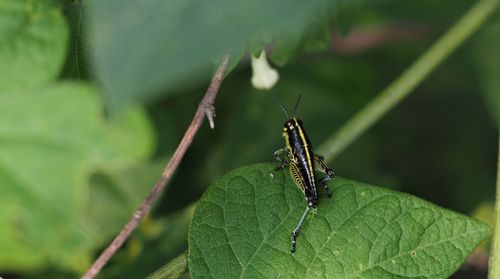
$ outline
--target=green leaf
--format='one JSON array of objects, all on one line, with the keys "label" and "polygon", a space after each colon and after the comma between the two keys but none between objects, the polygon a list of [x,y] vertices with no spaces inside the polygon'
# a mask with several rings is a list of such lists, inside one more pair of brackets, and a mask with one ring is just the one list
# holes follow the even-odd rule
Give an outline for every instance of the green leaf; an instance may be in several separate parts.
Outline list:
[{"label": "green leaf", "polygon": [[66,56],[68,33],[68,28],[63,16],[54,1],[26,0],[5,0],[0,2],[0,92],[25,88],[33,88],[47,83],[57,77]]},{"label": "green leaf", "polygon": [[[0,270],[23,271],[38,269],[53,264],[64,270],[82,270],[87,267],[93,251],[108,237],[110,232],[100,230],[101,219],[92,219],[88,209],[98,207],[100,202],[110,201],[102,197],[96,198],[91,194],[108,192],[98,178],[90,183],[95,173],[104,173],[112,177],[149,157],[153,146],[151,128],[144,112],[138,108],[132,108],[108,120],[104,119],[99,96],[93,88],[81,83],[62,83],[31,92],[0,94],[0,199]],[[124,188],[116,187],[113,193],[128,201]],[[108,223],[110,228],[116,227],[116,223]],[[121,208],[130,212],[130,205]]]},{"label": "green leaf", "polygon": [[306,25],[297,27],[303,30],[290,36],[276,39],[270,59],[275,63],[281,66],[287,63],[297,55],[303,53],[309,53],[326,50],[330,46],[332,29],[329,23],[331,16],[326,14],[321,16],[317,15],[311,22]]},{"label": "green leaf", "polygon": [[193,278],[209,276],[215,278],[277,278],[404,278],[446,278],[455,271],[471,252],[489,233],[489,227],[481,222],[439,207],[416,197],[337,177],[330,184],[334,195],[331,200],[322,195],[319,206],[306,220],[298,240],[296,254],[290,254],[290,234],[306,205],[303,195],[293,183],[287,170],[275,174],[273,179],[270,175],[275,166],[268,164],[259,164],[240,168],[226,175],[214,183],[203,196],[195,212],[190,229],[189,242],[189,268]]},{"label": "green leaf", "polygon": [[330,1],[324,0],[305,1],[297,0],[287,0],[269,1],[263,0],[245,1],[219,0],[204,2],[189,0],[155,1],[129,1],[111,0],[105,1],[93,0],[88,2],[89,32],[92,43],[93,61],[98,79],[104,87],[108,103],[113,109],[134,101],[144,101],[161,93],[165,94],[173,92],[166,90],[181,85],[191,85],[193,81],[200,77],[199,73],[216,57],[220,57],[225,53],[234,52],[239,55],[252,42],[268,42],[275,35],[285,35],[303,31],[298,27],[308,23],[312,14],[326,7]]}]

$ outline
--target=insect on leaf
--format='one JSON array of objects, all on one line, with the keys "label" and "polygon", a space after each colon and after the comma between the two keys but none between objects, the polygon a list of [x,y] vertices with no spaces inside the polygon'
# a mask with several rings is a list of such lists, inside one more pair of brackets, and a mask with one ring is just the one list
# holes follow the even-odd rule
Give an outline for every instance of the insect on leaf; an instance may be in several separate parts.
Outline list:
[{"label": "insect on leaf", "polygon": [[193,279],[209,275],[213,278],[399,278],[405,277],[438,278],[447,278],[457,269],[477,245],[488,235],[490,230],[488,226],[476,220],[437,206],[413,196],[337,177],[329,183],[334,195],[330,200],[323,195],[316,212],[309,215],[298,240],[296,254],[290,254],[290,234],[306,205],[302,194],[293,183],[288,172],[284,171],[270,175],[275,166],[268,164],[259,164],[240,168],[215,181],[203,196],[195,212],[189,234],[189,268]]}]

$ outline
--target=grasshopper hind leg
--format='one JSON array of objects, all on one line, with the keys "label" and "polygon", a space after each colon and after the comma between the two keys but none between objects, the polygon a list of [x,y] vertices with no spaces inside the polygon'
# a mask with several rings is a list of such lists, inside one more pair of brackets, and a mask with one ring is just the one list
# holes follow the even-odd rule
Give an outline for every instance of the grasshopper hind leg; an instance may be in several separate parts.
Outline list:
[{"label": "grasshopper hind leg", "polygon": [[318,182],[320,186],[324,187],[325,191],[330,199],[332,197],[332,193],[327,184],[327,181],[331,180],[335,175],[334,171],[327,166],[324,162],[324,157],[320,155],[316,154],[315,153],[314,157],[316,165],[316,168],[327,175],[326,177],[320,179]]},{"label": "grasshopper hind leg", "polygon": [[302,226],[304,222],[311,207],[312,206],[308,206],[303,213],[296,226],[294,230],[292,231],[291,236],[291,253],[293,253],[297,250],[296,249],[297,238],[300,232]]}]

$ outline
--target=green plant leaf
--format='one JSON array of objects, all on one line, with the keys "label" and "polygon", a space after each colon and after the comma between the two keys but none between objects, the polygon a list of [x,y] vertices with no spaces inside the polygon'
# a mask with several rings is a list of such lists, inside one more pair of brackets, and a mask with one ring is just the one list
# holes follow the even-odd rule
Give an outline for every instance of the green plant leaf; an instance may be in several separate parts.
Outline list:
[{"label": "green plant leaf", "polygon": [[296,27],[304,30],[301,32],[297,32],[289,36],[275,39],[275,41],[270,59],[275,63],[280,66],[284,65],[300,53],[309,53],[326,50],[330,46],[332,29],[329,22],[333,16],[325,14],[323,15],[318,15],[306,25]]},{"label": "green plant leaf", "polygon": [[275,35],[284,36],[298,32],[302,32],[303,28],[297,27],[307,24],[314,13],[328,7],[330,1],[322,0],[307,1],[291,0],[267,1],[263,0],[245,1],[219,0],[204,2],[190,0],[154,1],[122,1],[118,0],[98,1],[88,1],[89,33],[93,43],[92,50],[97,77],[105,90],[108,104],[113,108],[138,100],[143,101],[161,93],[169,93],[174,86],[185,85],[192,85],[201,72],[212,61],[226,53],[237,53],[238,58],[248,44],[258,42],[258,46],[269,43]]},{"label": "green plant leaf", "polygon": [[284,171],[270,175],[275,166],[268,164],[259,164],[240,168],[217,180],[205,193],[196,209],[190,229],[189,242],[189,267],[192,278],[209,276],[215,278],[274,278],[279,277],[292,278],[446,278],[455,271],[471,252],[489,233],[489,227],[479,221],[439,207],[416,197],[337,177],[329,184],[334,194],[332,199],[322,198],[316,212],[309,215],[298,239],[296,254],[290,254],[290,234],[306,205],[302,194],[293,183],[288,172]]},{"label": "green plant leaf", "polygon": [[[61,83],[37,91],[0,94],[0,202],[0,270],[21,271],[39,269],[53,263],[61,269],[81,271],[88,266],[91,254],[112,233],[110,229],[102,230],[102,220],[88,212],[90,208],[98,208],[100,203],[135,200],[127,190],[115,183],[115,187],[103,188],[108,184],[101,174],[91,181],[96,173],[103,173],[111,178],[149,157],[153,146],[151,127],[143,111],[135,107],[116,115],[111,119],[105,121],[101,108],[102,104],[98,94],[92,87],[81,83]],[[120,207],[106,207],[114,217]],[[122,211],[130,211],[132,205],[122,202]],[[117,197],[111,200],[101,196],[96,199],[95,194]],[[116,223],[110,220],[107,225],[111,228],[116,228]]]},{"label": "green plant leaf", "polygon": [[54,1],[24,0],[5,0],[0,2],[0,92],[10,90],[31,88],[48,83],[57,76],[64,62],[66,54],[68,35],[68,27],[60,10]]}]

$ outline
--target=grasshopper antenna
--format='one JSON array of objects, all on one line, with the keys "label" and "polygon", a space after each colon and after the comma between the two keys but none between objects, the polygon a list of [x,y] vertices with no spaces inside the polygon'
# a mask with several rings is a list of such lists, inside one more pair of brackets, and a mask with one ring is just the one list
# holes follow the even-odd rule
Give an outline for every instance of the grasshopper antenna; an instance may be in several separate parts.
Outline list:
[{"label": "grasshopper antenna", "polygon": [[294,116],[297,110],[299,105],[302,98],[302,94],[300,95],[299,95],[294,108],[293,112]]},{"label": "grasshopper antenna", "polygon": [[287,111],[279,100],[277,95],[275,94],[273,94],[274,98],[277,103],[281,108],[285,114],[288,120],[289,118],[290,120],[290,117]]}]

